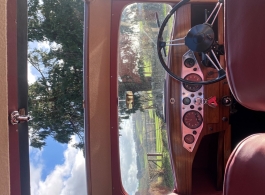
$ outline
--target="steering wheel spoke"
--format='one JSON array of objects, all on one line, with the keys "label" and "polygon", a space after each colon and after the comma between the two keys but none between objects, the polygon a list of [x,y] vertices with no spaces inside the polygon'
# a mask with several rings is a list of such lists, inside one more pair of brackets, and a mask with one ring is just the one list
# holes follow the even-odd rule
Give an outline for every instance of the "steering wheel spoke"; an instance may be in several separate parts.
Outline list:
[{"label": "steering wheel spoke", "polygon": [[183,37],[181,38],[175,39],[167,41],[166,42],[166,46],[181,46],[185,45],[185,42],[179,42],[185,40],[185,37]]},{"label": "steering wheel spoke", "polygon": [[211,49],[211,52],[215,59],[219,67],[219,69],[223,69],[214,51]]},{"label": "steering wheel spoke", "polygon": [[174,43],[176,44],[169,43],[171,44],[166,44],[166,46],[181,46],[186,44],[184,43]]},{"label": "steering wheel spoke", "polygon": [[218,64],[217,66],[215,63],[207,53],[205,53],[205,55],[215,68],[219,71],[221,68],[222,70],[221,65],[218,60],[214,52],[212,51],[214,50],[211,50],[212,54],[213,55],[215,59]]},{"label": "steering wheel spoke", "polygon": [[[205,22],[206,23],[208,23],[210,19],[210,17],[211,19],[214,14],[214,17],[212,21],[211,25],[213,25],[216,19],[223,4],[224,3],[217,2],[216,6],[215,7],[211,13],[210,15]],[[218,7],[217,13],[216,11],[215,16],[214,13],[215,12]]]},{"label": "steering wheel spoke", "polygon": [[213,25],[218,15],[221,8],[223,4],[221,2],[220,5],[216,14],[211,24],[212,25]]},{"label": "steering wheel spoke", "polygon": [[185,37],[180,38],[167,41],[168,42],[174,42],[178,41],[185,40]]}]

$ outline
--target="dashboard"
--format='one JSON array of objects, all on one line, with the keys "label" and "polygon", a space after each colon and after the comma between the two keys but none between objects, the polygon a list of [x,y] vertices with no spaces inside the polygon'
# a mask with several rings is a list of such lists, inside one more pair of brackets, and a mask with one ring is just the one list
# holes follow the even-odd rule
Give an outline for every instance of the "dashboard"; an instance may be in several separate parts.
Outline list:
[{"label": "dashboard", "polygon": [[[227,81],[223,80],[219,82],[207,85],[195,84],[184,84],[180,82],[168,75],[166,81],[166,95],[167,99],[165,102],[169,138],[172,163],[174,171],[177,189],[180,194],[190,194],[193,192],[197,192],[212,185],[206,182],[208,177],[213,177],[215,181],[213,188],[221,190],[222,186],[222,180],[225,163],[230,153],[230,126],[228,121],[229,115],[229,108],[222,103],[224,97],[230,97],[230,93]],[[218,77],[218,72],[211,63],[205,63],[204,56],[198,52],[193,53],[185,46],[175,46],[171,47],[169,59],[169,67],[172,72],[190,81],[208,81]],[[179,39],[186,36],[190,29],[194,26],[205,22],[205,10],[212,11],[216,4],[187,4],[178,9],[175,15],[175,24],[172,39]],[[219,44],[223,44],[223,10],[221,7],[216,23],[213,27],[215,34],[215,39]],[[222,67],[225,68],[225,64],[224,55],[219,55],[218,60]],[[215,164],[215,167],[209,167],[209,162]],[[207,175],[210,171],[213,175],[211,176]]]},{"label": "dashboard", "polygon": [[[191,84],[183,83],[181,87],[181,96],[182,102],[181,106],[182,126],[181,124],[182,131],[183,147],[187,149],[188,151],[192,152],[199,137],[203,128],[204,102],[205,104],[204,97],[204,86],[200,84]],[[192,51],[188,51],[183,55],[182,60],[182,68],[181,75],[184,79],[192,81],[203,81],[204,77],[200,67],[194,54]]]}]

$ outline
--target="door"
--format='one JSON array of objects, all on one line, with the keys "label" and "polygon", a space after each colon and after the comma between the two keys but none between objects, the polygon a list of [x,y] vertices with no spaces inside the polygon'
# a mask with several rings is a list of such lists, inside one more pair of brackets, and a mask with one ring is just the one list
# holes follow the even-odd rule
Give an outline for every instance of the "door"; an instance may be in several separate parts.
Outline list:
[{"label": "door", "polygon": [[[28,94],[27,73],[27,0],[22,0],[18,1],[14,0],[9,0],[7,3],[7,52],[8,90],[8,112],[9,116],[13,111],[17,111],[24,108],[27,114],[27,98]],[[30,183],[29,160],[28,135],[28,126],[27,122],[12,125],[9,121],[9,151],[10,173],[10,191],[11,195],[30,195]]]}]

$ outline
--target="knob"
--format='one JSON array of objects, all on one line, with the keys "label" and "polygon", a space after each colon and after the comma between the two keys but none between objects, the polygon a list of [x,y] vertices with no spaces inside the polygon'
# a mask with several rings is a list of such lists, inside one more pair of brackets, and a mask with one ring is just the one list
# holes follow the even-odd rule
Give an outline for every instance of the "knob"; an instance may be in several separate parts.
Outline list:
[{"label": "knob", "polygon": [[222,99],[222,105],[227,106],[231,106],[232,102],[232,100],[230,96],[224,96]]},{"label": "knob", "polygon": [[28,115],[25,115],[25,111],[26,110],[22,109],[19,111],[13,111],[10,116],[11,116],[10,120],[11,124],[15,125],[16,124],[21,123],[26,121],[26,122],[30,120],[32,118]]}]

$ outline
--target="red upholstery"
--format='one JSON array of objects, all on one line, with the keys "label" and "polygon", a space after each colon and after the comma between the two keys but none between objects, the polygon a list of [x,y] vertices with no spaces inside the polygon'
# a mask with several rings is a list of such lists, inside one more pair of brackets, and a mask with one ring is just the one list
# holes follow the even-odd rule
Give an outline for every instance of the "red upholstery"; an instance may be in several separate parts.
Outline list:
[{"label": "red upholstery", "polygon": [[240,104],[248,108],[255,110],[265,111],[265,0],[225,0],[225,48],[227,68],[227,76],[230,87],[233,94]]},{"label": "red upholstery", "polygon": [[255,134],[248,137],[239,143],[231,155],[228,161],[225,172],[224,186],[223,195],[265,195],[265,134],[263,133],[261,134]]}]

